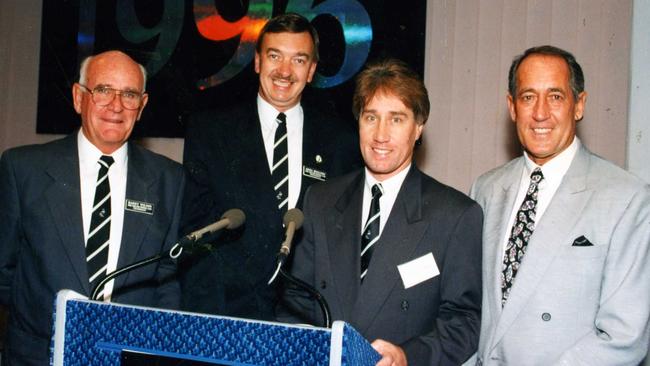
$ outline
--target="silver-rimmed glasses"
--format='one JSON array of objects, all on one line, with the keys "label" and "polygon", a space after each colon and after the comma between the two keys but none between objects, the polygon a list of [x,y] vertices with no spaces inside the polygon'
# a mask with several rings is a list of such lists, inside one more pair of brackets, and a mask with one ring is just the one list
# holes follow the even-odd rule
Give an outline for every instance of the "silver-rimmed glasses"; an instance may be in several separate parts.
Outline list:
[{"label": "silver-rimmed glasses", "polygon": [[78,84],[90,94],[93,102],[94,103],[99,106],[106,106],[112,103],[116,95],[119,95],[122,106],[126,109],[133,110],[140,108],[144,93],[128,90],[120,90],[99,85],[92,90],[83,84]]}]

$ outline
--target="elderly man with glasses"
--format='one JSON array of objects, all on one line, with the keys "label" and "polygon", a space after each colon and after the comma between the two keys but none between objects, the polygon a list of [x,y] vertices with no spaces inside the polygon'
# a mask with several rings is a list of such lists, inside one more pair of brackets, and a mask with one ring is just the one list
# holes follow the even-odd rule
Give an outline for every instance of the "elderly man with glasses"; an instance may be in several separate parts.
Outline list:
[{"label": "elderly man with glasses", "polygon": [[[45,144],[14,148],[3,153],[0,163],[0,302],[10,308],[9,326],[2,365],[44,365],[48,363],[48,352],[52,329],[52,306],[55,295],[61,289],[70,289],[88,296],[105,276],[116,269],[167,250],[175,242],[185,179],[183,169],[179,164],[127,141],[148,100],[145,90],[146,74],[144,68],[121,51],[109,51],[87,58],[81,65],[79,82],[72,86],[73,107],[81,117],[81,129],[68,137]],[[125,276],[111,281],[99,289],[99,297],[105,301],[174,308],[179,305],[179,285],[173,278],[176,268],[172,262],[163,262],[156,266],[144,267]]]}]

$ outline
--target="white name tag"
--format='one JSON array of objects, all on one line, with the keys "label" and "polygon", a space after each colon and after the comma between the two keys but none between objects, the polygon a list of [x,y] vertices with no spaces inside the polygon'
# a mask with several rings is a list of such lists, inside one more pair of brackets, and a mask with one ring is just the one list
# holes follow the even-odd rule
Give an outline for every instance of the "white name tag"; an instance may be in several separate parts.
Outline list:
[{"label": "white name tag", "polygon": [[327,176],[326,172],[310,167],[304,166],[303,164],[303,175],[308,177],[314,179],[322,181],[326,181],[327,177]]},{"label": "white name tag", "polygon": [[439,275],[439,270],[432,253],[428,253],[428,254],[397,266],[405,289],[409,288],[425,281]]}]

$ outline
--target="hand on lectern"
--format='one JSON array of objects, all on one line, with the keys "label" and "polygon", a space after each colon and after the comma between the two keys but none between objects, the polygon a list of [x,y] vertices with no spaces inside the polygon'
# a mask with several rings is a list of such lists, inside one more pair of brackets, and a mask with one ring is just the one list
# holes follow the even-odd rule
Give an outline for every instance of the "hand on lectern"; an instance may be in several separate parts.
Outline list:
[{"label": "hand on lectern", "polygon": [[382,357],[376,365],[379,366],[407,366],[407,361],[406,356],[402,348],[391,343],[380,339],[377,339],[371,343],[372,346]]}]

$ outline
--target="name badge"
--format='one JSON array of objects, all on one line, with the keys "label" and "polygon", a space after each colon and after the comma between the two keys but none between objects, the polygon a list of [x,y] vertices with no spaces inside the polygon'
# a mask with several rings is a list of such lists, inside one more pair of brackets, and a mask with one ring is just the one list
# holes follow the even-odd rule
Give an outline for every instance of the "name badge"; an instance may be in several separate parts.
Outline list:
[{"label": "name badge", "polygon": [[327,177],[327,173],[323,171],[314,168],[308,167],[303,165],[303,175],[308,177],[314,179],[322,181],[326,181]]},{"label": "name badge", "polygon": [[147,214],[149,215],[153,215],[154,206],[151,203],[132,200],[130,199],[126,199],[125,204],[125,210],[128,211],[139,213]]},{"label": "name badge", "polygon": [[397,266],[405,289],[409,288],[425,281],[439,275],[439,270],[432,253],[428,253],[428,254]]}]

